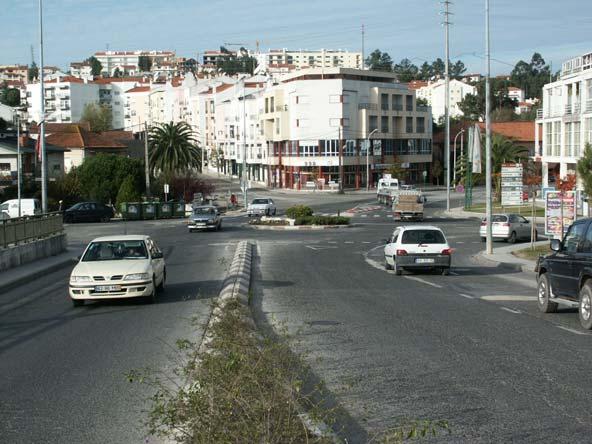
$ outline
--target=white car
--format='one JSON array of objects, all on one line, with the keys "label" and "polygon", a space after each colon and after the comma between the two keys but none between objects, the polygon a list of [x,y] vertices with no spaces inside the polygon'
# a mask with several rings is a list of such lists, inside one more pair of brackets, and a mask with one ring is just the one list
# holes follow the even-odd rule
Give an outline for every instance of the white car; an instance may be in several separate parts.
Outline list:
[{"label": "white car", "polygon": [[[492,238],[506,240],[507,242],[514,243],[519,239],[530,240],[532,227],[530,221],[521,215],[517,214],[492,214]],[[486,241],[486,227],[487,229],[486,219],[483,218],[480,227],[480,235],[482,243]],[[538,233],[535,227],[535,240],[537,239]]]},{"label": "white car", "polygon": [[385,265],[386,270],[394,270],[396,275],[401,275],[403,270],[416,270],[435,269],[440,271],[444,275],[448,275],[450,270],[452,250],[449,245],[444,234],[440,228],[427,225],[414,225],[412,226],[401,226],[396,228],[384,247]]},{"label": "white car", "polygon": [[263,216],[261,215],[270,216],[275,216],[276,212],[276,206],[271,198],[256,198],[248,205],[247,212],[248,217],[255,216]]},{"label": "white car", "polygon": [[166,267],[163,254],[156,244],[149,236],[139,235],[124,235],[97,238],[90,242],[71,274],[69,284],[69,294],[74,306],[82,306],[85,300],[96,300],[120,298],[145,297],[150,302],[156,302],[157,290],[163,290],[166,279]]}]

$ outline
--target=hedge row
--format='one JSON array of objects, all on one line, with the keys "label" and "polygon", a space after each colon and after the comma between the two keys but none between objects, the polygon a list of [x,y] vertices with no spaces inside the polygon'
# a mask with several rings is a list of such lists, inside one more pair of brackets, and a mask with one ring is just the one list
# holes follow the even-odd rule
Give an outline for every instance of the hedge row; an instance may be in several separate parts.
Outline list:
[{"label": "hedge row", "polygon": [[295,225],[348,225],[350,221],[350,218],[341,216],[307,216],[303,217],[299,217],[295,219]]}]

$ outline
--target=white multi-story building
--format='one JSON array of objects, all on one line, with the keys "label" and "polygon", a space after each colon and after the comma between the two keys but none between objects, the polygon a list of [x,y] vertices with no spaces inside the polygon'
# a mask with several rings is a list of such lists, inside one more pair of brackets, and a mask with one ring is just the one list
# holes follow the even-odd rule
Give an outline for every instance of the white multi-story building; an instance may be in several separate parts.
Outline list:
[{"label": "white multi-story building", "polygon": [[362,69],[363,65],[362,52],[352,52],[341,50],[328,50],[324,49],[312,51],[305,50],[272,49],[265,53],[260,53],[256,55],[258,64],[258,72],[267,72],[270,70],[285,68],[292,70],[297,70],[309,68],[331,68],[336,67],[345,68]]},{"label": "white multi-story building", "polygon": [[108,75],[112,75],[116,67],[127,72],[131,71],[135,72],[139,72],[139,60],[140,56],[145,56],[150,58],[153,65],[160,65],[164,62],[170,62],[174,60],[176,56],[174,51],[147,51],[139,50],[137,51],[105,51],[95,52],[94,57],[102,64],[102,73]]},{"label": "white multi-story building", "polygon": [[542,107],[538,111],[535,134],[538,142],[538,133],[542,130],[542,148],[540,152],[535,153],[535,160],[542,162],[543,185],[547,186],[554,181],[554,177],[558,175],[563,179],[568,174],[575,174],[577,161],[581,158],[586,143],[592,143],[592,52],[569,60],[563,63],[559,79],[544,86]]},{"label": "white multi-story building", "polygon": [[[424,99],[431,106],[433,119],[437,122],[445,116],[446,91],[444,78],[434,82],[430,82],[425,86],[420,87],[416,92],[418,98]],[[454,79],[450,81],[450,93],[449,112],[451,117],[459,117],[463,115],[462,111],[460,110],[459,105],[467,94],[477,94],[476,87],[455,79]]]},{"label": "white multi-story building", "polygon": [[516,100],[516,102],[520,103],[525,101],[525,94],[523,89],[516,87],[509,86],[511,87],[508,87],[508,98]]},{"label": "white multi-story building", "polygon": [[0,83],[7,81],[15,81],[25,83],[27,83],[28,79],[28,65],[0,65]]}]

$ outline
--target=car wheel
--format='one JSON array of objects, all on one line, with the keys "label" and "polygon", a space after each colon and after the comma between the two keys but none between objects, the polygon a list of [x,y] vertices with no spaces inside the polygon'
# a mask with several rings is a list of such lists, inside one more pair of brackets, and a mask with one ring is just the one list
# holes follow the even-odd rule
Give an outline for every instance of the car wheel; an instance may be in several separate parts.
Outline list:
[{"label": "car wheel", "polygon": [[217,227],[218,232],[219,231],[222,230],[222,222],[220,222]]},{"label": "car wheel", "polygon": [[393,269],[395,273],[395,275],[399,276],[402,275],[402,268],[397,265],[396,258],[394,258],[394,264]]},{"label": "car wheel", "polygon": [[481,237],[481,242],[486,242],[486,237]]},{"label": "car wheel", "polygon": [[541,312],[546,313],[553,313],[557,311],[558,304],[550,300],[551,291],[550,287],[550,283],[546,273],[539,276],[537,291],[537,304]]},{"label": "car wheel", "polygon": [[79,307],[83,306],[85,301],[84,300],[76,299],[71,299],[72,303],[74,307]]},{"label": "car wheel", "polygon": [[152,283],[152,293],[148,296],[146,298],[146,302],[150,304],[152,304],[156,303],[157,299],[157,289],[155,279],[153,276]]},{"label": "car wheel", "polygon": [[163,274],[163,278],[160,284],[158,285],[157,290],[161,292],[164,291],[164,287],[166,282],[166,269],[164,269]]},{"label": "car wheel", "polygon": [[275,216],[276,214],[276,209],[274,209],[272,215]]},{"label": "car wheel", "polygon": [[583,328],[588,330],[592,329],[592,284],[589,279],[582,287],[580,291],[579,298],[579,315],[580,323]]},{"label": "car wheel", "polygon": [[450,273],[450,269],[448,268],[442,268],[441,273],[444,276],[448,276]]},{"label": "car wheel", "polygon": [[513,231],[508,239],[508,242],[513,244],[516,243],[517,237],[516,233],[517,232]]},{"label": "car wheel", "polygon": [[387,261],[386,256],[385,259],[385,269],[388,270],[392,270],[393,268]]},{"label": "car wheel", "polygon": [[101,216],[100,222],[103,223],[108,223],[110,220],[109,216],[103,216],[102,218]]}]

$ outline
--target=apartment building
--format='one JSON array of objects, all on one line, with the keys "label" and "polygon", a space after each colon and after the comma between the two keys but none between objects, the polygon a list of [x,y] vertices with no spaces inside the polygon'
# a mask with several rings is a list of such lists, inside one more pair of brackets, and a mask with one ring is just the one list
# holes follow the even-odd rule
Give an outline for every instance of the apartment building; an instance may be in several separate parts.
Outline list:
[{"label": "apartment building", "polygon": [[584,55],[570,59],[563,63],[559,79],[544,86],[542,107],[537,112],[536,129],[535,133],[538,143],[539,131],[542,132],[542,148],[535,155],[535,160],[540,161],[542,165],[543,185],[547,186],[554,182],[556,174],[563,178],[568,174],[575,174],[577,161],[581,158],[586,143],[592,143],[592,52]]},{"label": "apartment building", "polygon": [[18,82],[27,83],[28,79],[28,65],[0,65],[0,83],[3,83],[5,81],[14,81]]},{"label": "apartment building", "polygon": [[[422,85],[416,90],[417,97],[426,100],[429,106],[431,106],[433,119],[437,122],[445,116],[446,93],[445,82],[444,78],[434,82],[430,82],[426,85]],[[450,93],[449,112],[451,117],[461,117],[463,114],[459,106],[466,95],[477,93],[476,87],[455,79],[450,80]]]},{"label": "apartment building", "polygon": [[287,67],[292,70],[297,70],[314,67],[321,68],[331,68],[336,67],[347,68],[362,69],[363,63],[361,52],[350,52],[342,50],[330,50],[324,49],[312,51],[305,50],[272,49],[265,53],[256,54],[259,72],[267,72],[278,68]]},{"label": "apartment building", "polygon": [[102,74],[111,76],[116,68],[119,68],[120,72],[135,73],[139,72],[139,60],[140,56],[146,56],[150,58],[153,65],[161,65],[166,62],[172,62],[176,58],[175,51],[149,51],[139,50],[137,51],[105,51],[95,52],[94,57],[102,64]]},{"label": "apartment building", "polygon": [[368,157],[370,185],[374,184],[390,166],[399,163],[406,169],[406,179],[412,182],[420,182],[429,169],[432,158],[431,134],[431,115],[429,107],[417,106],[415,92],[405,84],[397,83],[396,74],[343,68],[317,68],[297,71],[282,78],[277,85],[266,87],[259,111],[260,126],[267,145],[268,185],[299,189],[316,184],[320,188],[335,186],[338,182],[340,161],[344,172],[344,186],[358,188],[366,185],[366,140],[371,136]]}]

